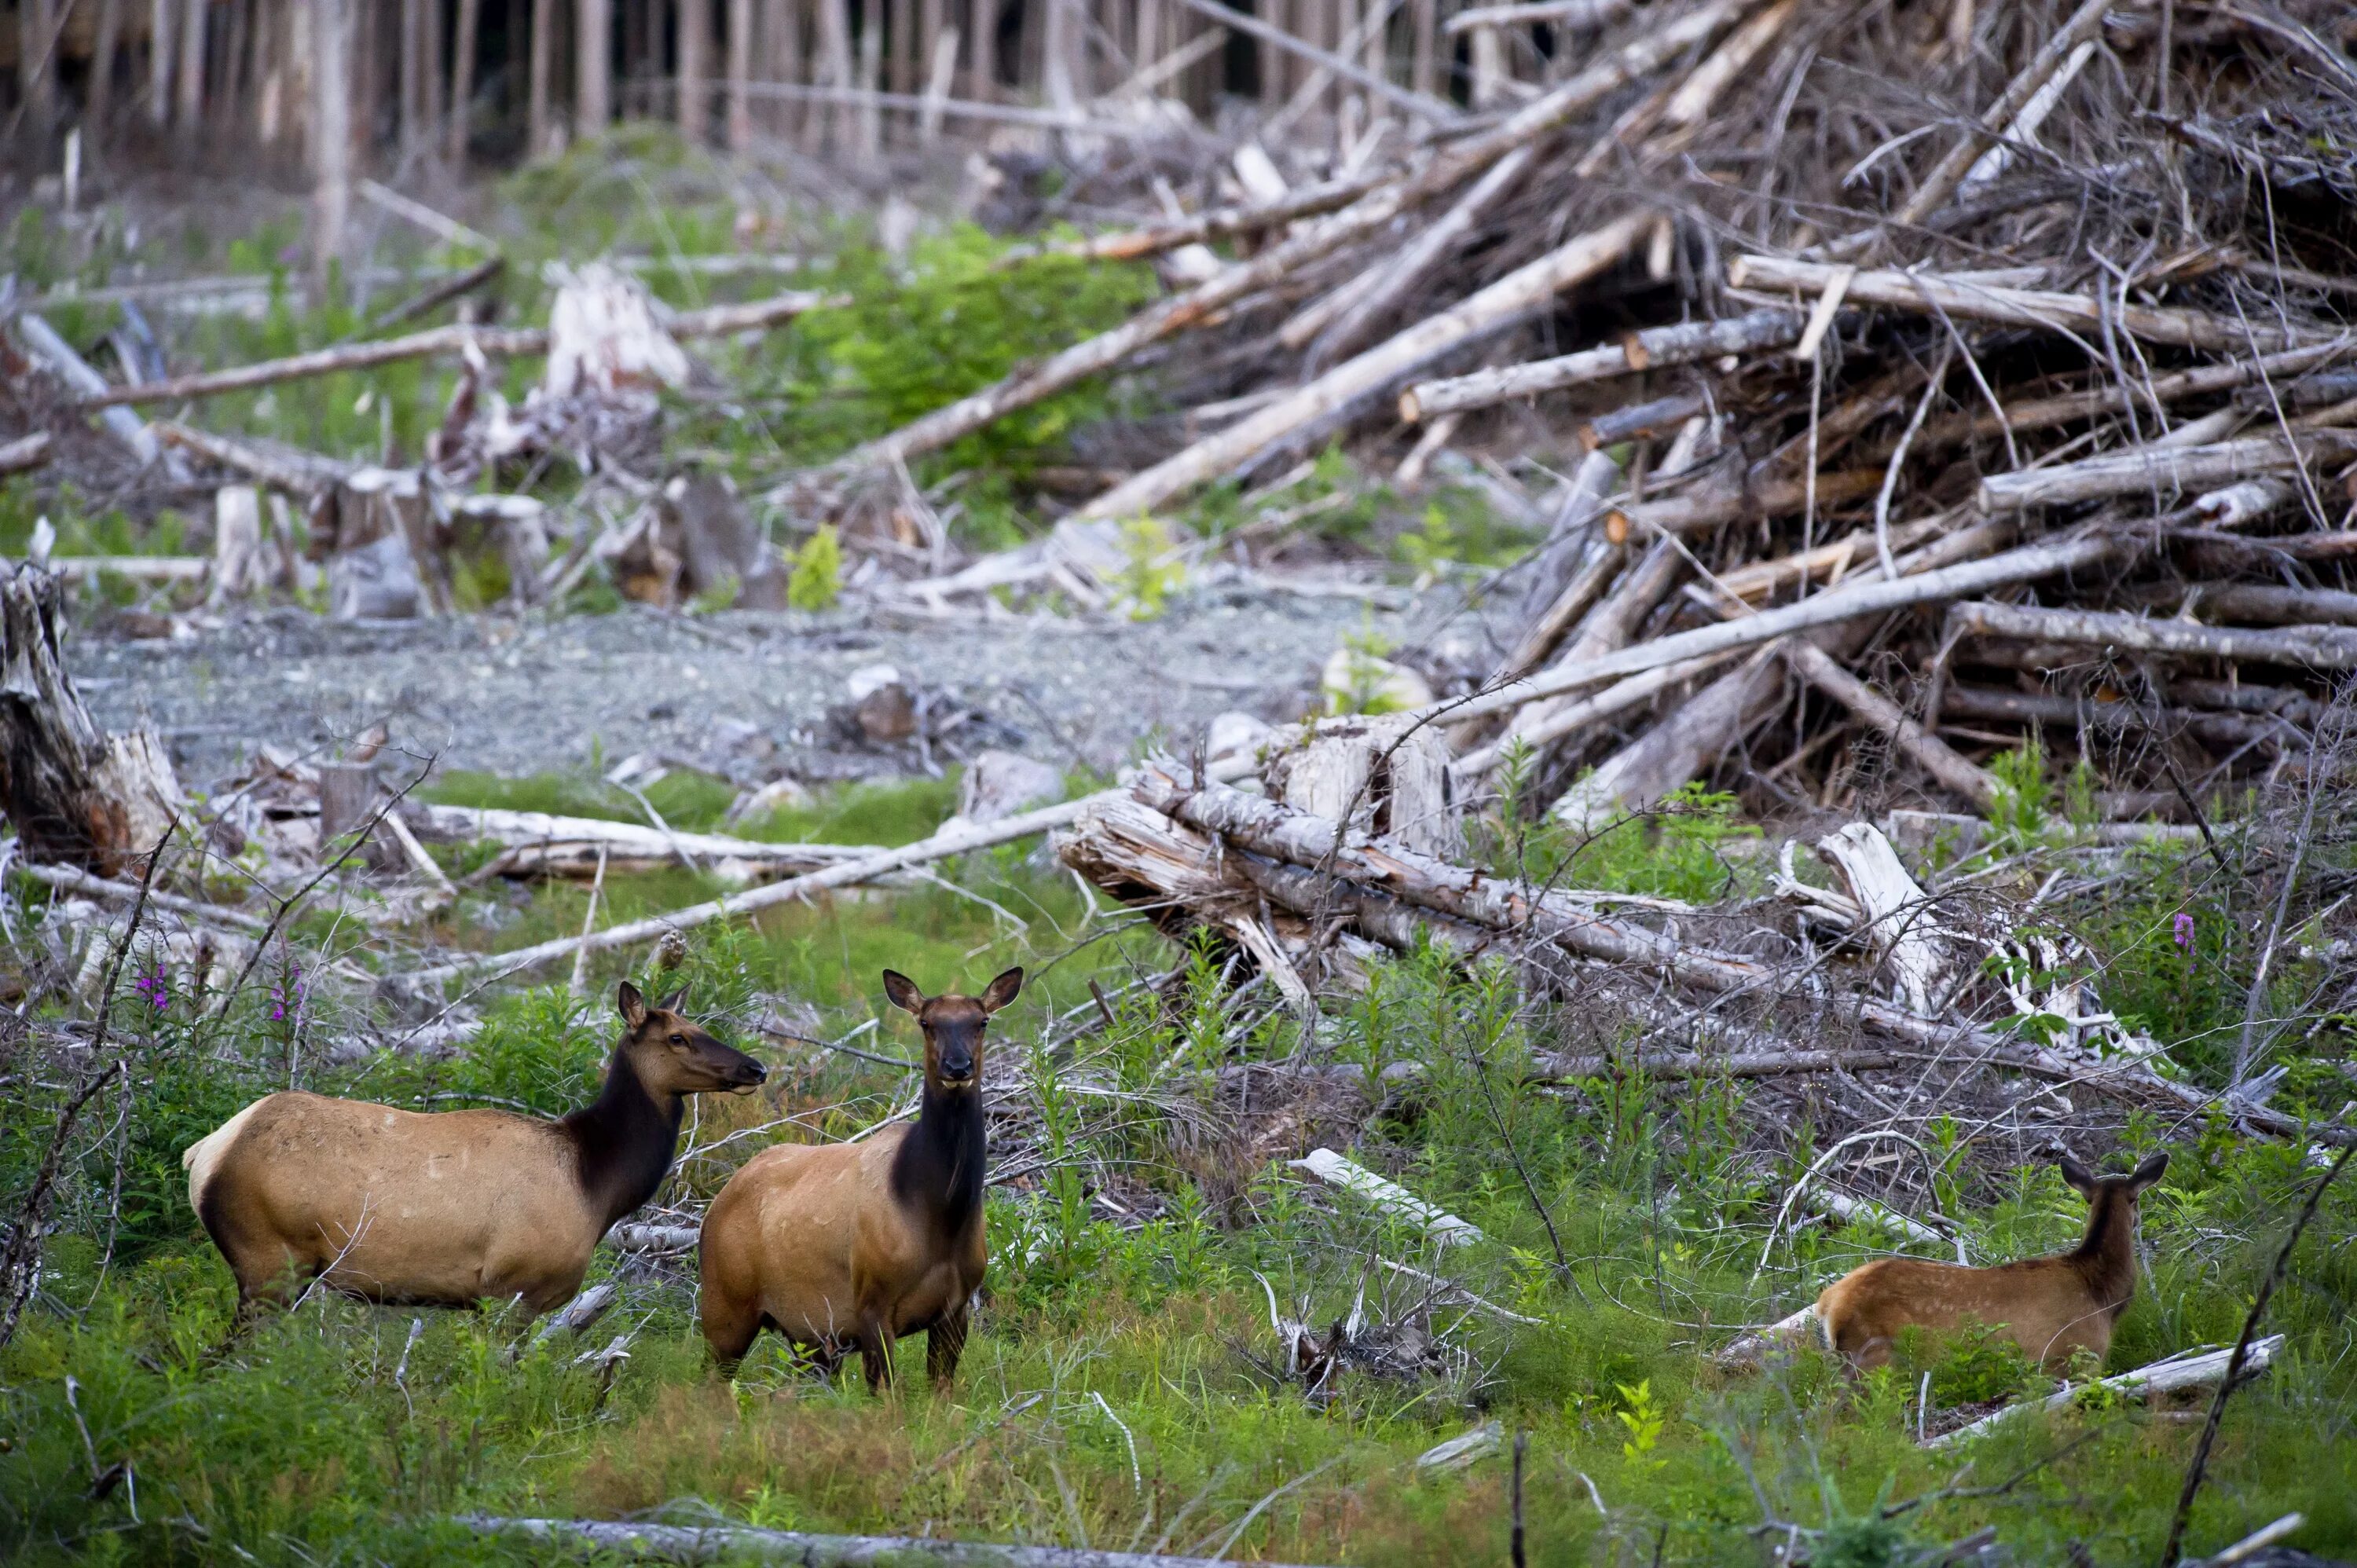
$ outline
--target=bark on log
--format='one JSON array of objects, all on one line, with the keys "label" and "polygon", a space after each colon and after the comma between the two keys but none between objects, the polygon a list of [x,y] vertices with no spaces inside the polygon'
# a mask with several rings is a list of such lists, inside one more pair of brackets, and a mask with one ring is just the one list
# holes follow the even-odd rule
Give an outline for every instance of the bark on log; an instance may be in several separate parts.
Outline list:
[{"label": "bark on log", "polygon": [[2181,447],[2130,451],[2042,468],[1990,476],[1980,483],[1978,505],[1990,511],[2074,503],[2122,495],[2158,493],[2164,497],[2183,491],[2212,489],[2247,478],[2292,471],[2324,458],[2345,456],[2357,448],[2357,433],[2317,432],[2297,442],[2268,436]]},{"label": "bark on log", "polygon": [[21,851],[28,859],[87,870],[105,878],[116,875],[152,853],[178,815],[182,798],[162,740],[150,729],[112,736],[101,729],[83,704],[60,657],[61,578],[27,562],[0,580],[0,811],[16,829]]},{"label": "bark on log", "polygon": [[[1642,536],[1653,533],[1685,535],[1734,521],[1792,515],[1803,511],[1811,499],[1805,478],[1759,483],[1748,477],[1741,486],[1699,488],[1690,493],[1619,508],[1619,514],[1630,536]],[[1813,499],[1819,510],[1877,495],[1884,480],[1882,468],[1821,473],[1816,479]]]},{"label": "bark on log", "polygon": [[1784,645],[1786,659],[1805,680],[1886,736],[1944,786],[1986,811],[1996,800],[2000,788],[1995,776],[1968,760],[1882,694],[1854,676],[1823,650],[1803,639]]},{"label": "bark on log", "polygon": [[[1933,274],[1888,270],[1857,271],[1849,280],[1846,298],[1851,304],[2064,332],[2101,336],[2107,327],[2145,340],[2226,355],[2287,349],[2318,341],[2328,335],[2319,330],[2287,328],[2190,310],[2103,302],[2091,295],[1956,281]],[[1842,267],[1747,253],[1733,260],[1728,270],[1729,287],[1758,292],[1795,292],[1808,296],[1823,293]]]},{"label": "bark on log", "polygon": [[1497,740],[1467,752],[1452,765],[1452,774],[1460,795],[1469,794],[1516,744],[1536,751],[1612,716],[1645,703],[1672,688],[1708,673],[1735,654],[1721,653],[1632,675],[1587,697],[1533,705],[1544,710],[1543,715],[1528,721],[1517,719],[1516,725]]},{"label": "bark on log", "polygon": [[2346,356],[2353,341],[2345,336],[2319,344],[2255,358],[2246,354],[2223,364],[2200,366],[2124,386],[2109,378],[2101,387],[2007,405],[2002,421],[1986,408],[1942,416],[1927,421],[1918,439],[1928,448],[1997,437],[2009,428],[2017,433],[2043,430],[2085,419],[2159,406],[2239,388]]},{"label": "bark on log", "polygon": [[[1877,547],[1872,531],[1859,531],[1810,551],[1737,567],[1717,575],[1716,586],[1749,604],[1757,604],[1804,580],[1814,580],[1821,576],[1836,583],[1861,562],[1873,562]],[[1889,542],[1894,551],[1910,550],[1953,526],[1954,519],[1942,513],[1890,529]]]},{"label": "bark on log", "polygon": [[1663,367],[1788,346],[1797,340],[1805,322],[1801,313],[1764,307],[1735,318],[1652,328],[1631,334],[1619,344],[1503,368],[1416,383],[1402,393],[1399,403],[1400,419],[1410,424],[1452,413],[1491,406],[1519,398]]},{"label": "bark on log", "polygon": [[[142,889],[134,883],[109,880],[70,866],[48,865],[19,860],[7,865],[8,874],[19,875],[61,891],[115,903],[135,903],[142,897]],[[150,906],[174,911],[193,922],[259,935],[269,929],[269,921],[241,910],[182,897],[150,887],[144,896]]]},{"label": "bark on log", "polygon": [[2187,594],[2187,610],[2203,617],[2271,624],[2330,624],[2357,627],[2357,593],[2336,589],[2287,587],[2276,585],[2233,583],[2215,585],[2198,585]]},{"label": "bark on log", "polygon": [[1760,0],[1712,0],[1696,10],[1599,59],[1505,118],[1436,156],[1418,173],[1381,185],[1347,209],[1302,228],[1251,261],[1227,268],[1215,278],[1149,308],[1121,327],[1082,342],[859,447],[802,478],[799,486],[837,482],[936,449],[1121,363],[1146,346],[1205,321],[1231,304],[1293,275],[1303,266],[1380,230],[1395,217],[1437,195],[1455,190],[1500,156],[1567,123],[1630,83],[1660,70],[1738,19]]},{"label": "bark on log", "polygon": [[1577,433],[1583,447],[1592,453],[1604,446],[1629,440],[1658,436],[1672,430],[1706,411],[1706,402],[1699,393],[1684,392],[1628,405],[1596,416],[1579,424]]},{"label": "bark on log", "polygon": [[1795,1048],[1760,1052],[1717,1053],[1684,1051],[1619,1057],[1582,1056],[1542,1056],[1536,1059],[1530,1081],[1565,1083],[1587,1079],[1641,1077],[1670,1081],[1725,1077],[1749,1079],[1827,1072],[1850,1072],[1886,1069],[1898,1065],[1900,1058],[1885,1049],[1815,1050]]},{"label": "bark on log", "polygon": [[[255,364],[140,384],[106,388],[83,398],[82,408],[102,408],[200,398],[421,358],[463,353],[470,344],[489,358],[528,357],[548,353],[552,336],[546,328],[500,328],[461,324],[380,341],[355,343]],[[790,293],[751,304],[716,306],[673,314],[662,324],[671,336],[683,338],[722,336],[778,326],[811,310],[838,303],[836,297],[807,291]]]},{"label": "bark on log", "polygon": [[2125,649],[2139,651],[2297,665],[2321,670],[2357,669],[2357,630],[2321,627],[2304,627],[2276,631],[2211,627],[2180,620],[2152,618],[2120,613],[2054,609],[1976,602],[1952,607],[1948,623],[1953,633]]},{"label": "bark on log", "polygon": [[[455,1520],[484,1535],[514,1536],[633,1558],[699,1564],[726,1559],[786,1563],[800,1568],[886,1568],[887,1564],[926,1563],[950,1568],[1212,1568],[1215,1560],[1114,1551],[954,1541],[942,1538],[896,1538],[818,1534],[744,1527],[695,1527],[586,1520],[464,1515]],[[1268,1564],[1265,1568],[1294,1568],[1297,1565]]]},{"label": "bark on log", "polygon": [[1084,506],[1077,515],[1083,520],[1125,518],[1148,512],[1181,494],[1218,478],[1274,444],[1385,387],[1432,359],[1523,315],[1562,292],[1615,265],[1649,231],[1652,215],[1640,212],[1580,236],[1313,381],[1297,392],[1133,477]]},{"label": "bark on log", "polygon": [[[108,384],[40,315],[26,311],[16,317],[16,334],[36,360],[84,400],[84,407],[102,406],[89,400],[105,392]],[[136,415],[127,410],[102,413],[101,424],[145,466],[155,463],[161,452],[155,433]]]}]

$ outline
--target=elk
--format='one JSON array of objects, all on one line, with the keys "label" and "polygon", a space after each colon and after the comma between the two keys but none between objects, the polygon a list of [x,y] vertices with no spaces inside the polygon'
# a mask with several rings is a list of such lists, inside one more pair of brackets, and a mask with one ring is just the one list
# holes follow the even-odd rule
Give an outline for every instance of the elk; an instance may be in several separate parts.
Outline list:
[{"label": "elk", "polygon": [[929,998],[903,974],[884,972],[887,996],[917,1018],[925,1043],[920,1117],[858,1144],[773,1146],[748,1161],[723,1188],[707,1213],[699,1241],[703,1332],[725,1374],[732,1373],[763,1326],[772,1328],[831,1371],[848,1349],[857,1348],[871,1393],[891,1381],[893,1342],[920,1329],[928,1334],[927,1368],[937,1387],[950,1383],[966,1338],[969,1299],[983,1281],[988,1260],[983,1217],[986,1133],[979,1089],[985,1023],[1017,996],[1025,973],[1017,967],[995,977],[979,999],[951,993]]},{"label": "elk", "polygon": [[425,1113],[294,1090],[257,1100],[183,1153],[192,1208],[237,1278],[241,1327],[261,1305],[285,1300],[288,1290],[322,1278],[330,1288],[382,1304],[469,1306],[487,1297],[517,1301],[533,1317],[576,1294],[599,1238],[652,1195],[672,1165],[687,1094],[753,1091],[767,1069],[683,1016],[684,989],[651,1007],[628,982],[617,993],[624,1030],[595,1101],[555,1121],[489,1109]]},{"label": "elk", "polygon": [[2064,1181],[2086,1197],[2091,1210],[2080,1246],[2072,1251],[1980,1269],[1909,1258],[1883,1258],[1861,1266],[1827,1286],[1810,1307],[1728,1348],[1721,1364],[1740,1364],[1774,1345],[1792,1346],[1815,1335],[1861,1371],[1886,1364],[1900,1332],[1910,1326],[1943,1334],[1975,1321],[2001,1333],[2049,1371],[2060,1371],[2083,1348],[2101,1360],[2134,1294],[2139,1197],[2163,1176],[2169,1156],[2164,1152],[2148,1157],[2127,1176],[2098,1176],[2067,1155],[2058,1164]]}]

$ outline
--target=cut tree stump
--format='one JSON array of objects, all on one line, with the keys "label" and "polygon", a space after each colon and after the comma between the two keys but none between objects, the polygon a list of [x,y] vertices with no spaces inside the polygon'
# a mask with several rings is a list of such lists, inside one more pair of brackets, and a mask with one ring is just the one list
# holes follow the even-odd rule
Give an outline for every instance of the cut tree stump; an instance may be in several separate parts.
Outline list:
[{"label": "cut tree stump", "polygon": [[1306,746],[1275,753],[1267,765],[1265,779],[1273,796],[1301,811],[1395,839],[1436,858],[1452,859],[1463,850],[1461,827],[1450,781],[1448,746],[1438,727],[1400,714],[1322,724]]},{"label": "cut tree stump", "polygon": [[28,562],[0,581],[0,809],[16,831],[21,854],[27,859],[86,870],[109,878],[133,870],[169,831],[183,798],[161,738],[149,728],[113,736],[102,731],[86,709],[60,659],[62,579]]}]

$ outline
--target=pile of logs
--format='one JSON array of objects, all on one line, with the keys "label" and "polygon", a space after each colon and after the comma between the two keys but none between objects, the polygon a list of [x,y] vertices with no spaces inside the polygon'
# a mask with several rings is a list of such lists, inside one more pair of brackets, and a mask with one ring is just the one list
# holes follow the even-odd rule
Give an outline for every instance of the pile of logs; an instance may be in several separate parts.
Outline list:
[{"label": "pile of logs", "polygon": [[924,456],[1090,377],[1148,371],[1169,395],[1220,399],[1029,549],[908,585],[926,603],[1083,588],[1110,531],[1153,513],[1181,566],[1263,551],[1301,519],[1262,516],[1238,535],[1192,540],[1171,510],[1214,480],[1265,480],[1335,438],[1417,477],[1448,446],[1541,454],[1554,493],[1525,498],[1543,542],[1484,591],[1485,655],[1421,660],[1457,798],[1476,800],[1510,772],[1561,820],[1593,825],[1702,778],[1738,785],[1756,811],[1913,806],[1985,814],[2005,789],[1989,760],[2033,740],[2094,768],[2102,817],[2190,821],[2224,789],[2299,766],[2356,648],[2357,597],[2341,585],[2357,495],[2357,231],[2312,164],[2285,154],[2287,126],[2341,145],[2357,122],[2357,41],[2332,6],[1932,5],[1702,0],[1600,11],[1566,34],[1551,83],[1410,145],[1398,162],[1066,245],[1101,255],[1170,257],[1223,237],[1241,246],[1130,321],[776,486],[770,498],[802,516],[849,513]]}]

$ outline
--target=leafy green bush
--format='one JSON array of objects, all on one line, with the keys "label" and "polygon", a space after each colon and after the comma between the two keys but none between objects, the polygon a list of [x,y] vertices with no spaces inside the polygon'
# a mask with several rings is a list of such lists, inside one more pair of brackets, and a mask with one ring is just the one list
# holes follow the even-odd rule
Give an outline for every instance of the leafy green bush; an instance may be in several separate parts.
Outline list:
[{"label": "leafy green bush", "polygon": [[793,554],[786,597],[791,607],[806,611],[822,611],[833,607],[840,593],[842,557],[836,529],[831,524],[822,523]]}]

